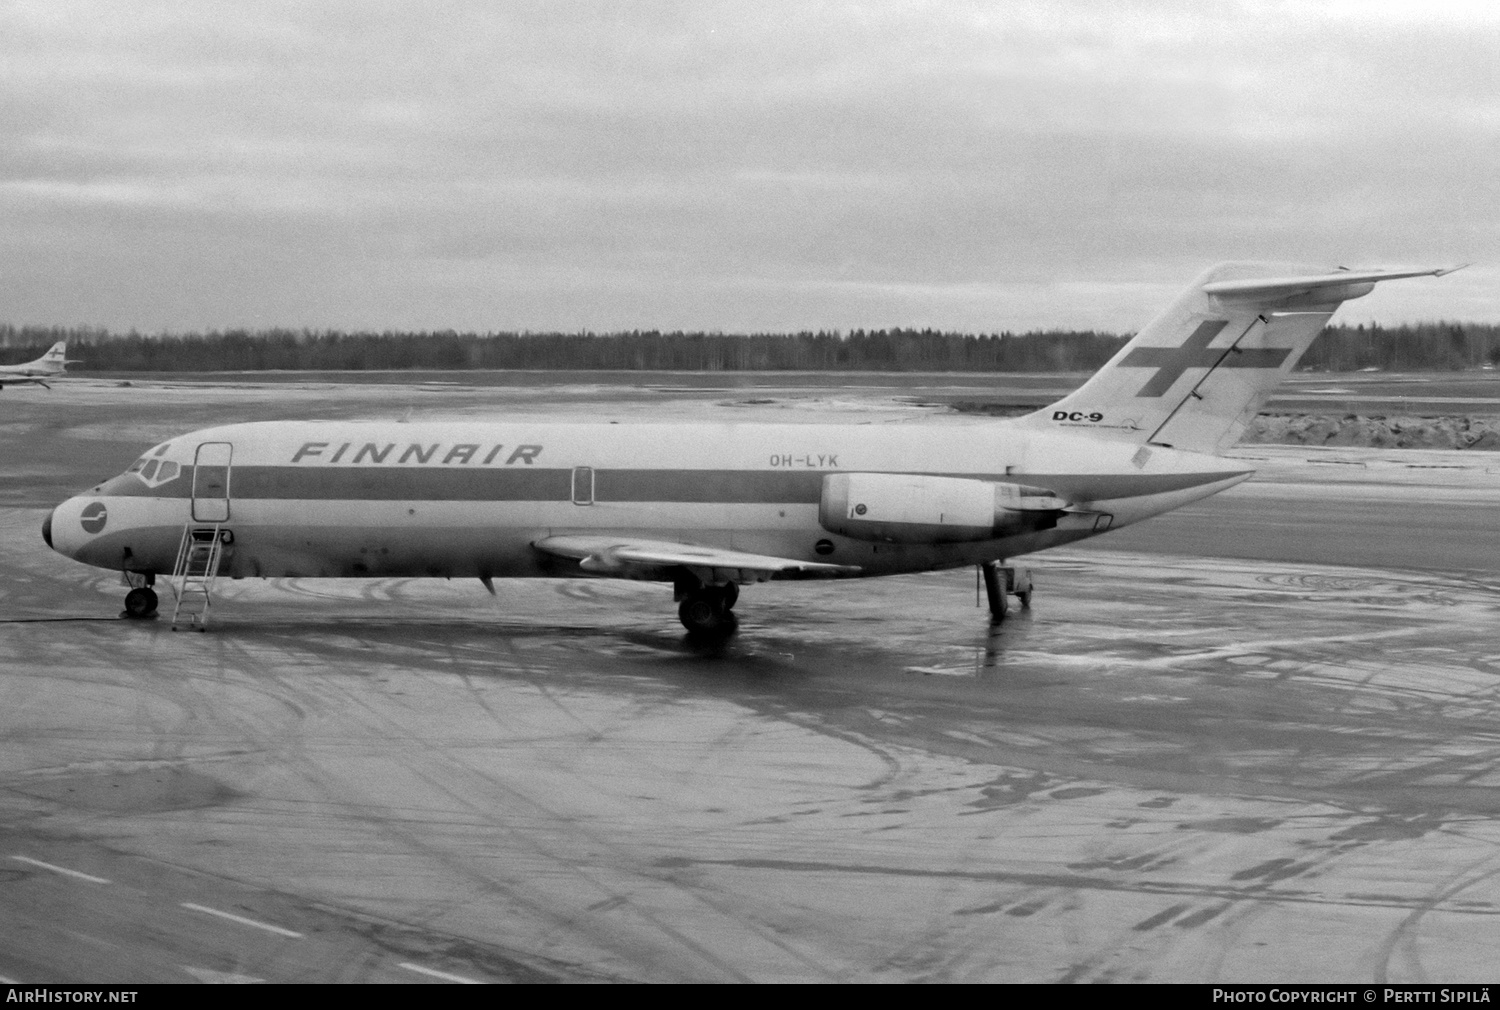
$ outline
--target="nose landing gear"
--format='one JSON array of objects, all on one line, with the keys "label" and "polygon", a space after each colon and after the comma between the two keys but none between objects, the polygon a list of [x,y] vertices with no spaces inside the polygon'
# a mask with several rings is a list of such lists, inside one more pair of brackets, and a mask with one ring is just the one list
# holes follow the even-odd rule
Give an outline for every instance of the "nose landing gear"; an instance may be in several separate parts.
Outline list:
[{"label": "nose landing gear", "polygon": [[158,597],[152,588],[142,586],[131,590],[125,597],[125,616],[134,619],[142,619],[152,617],[157,613],[158,605]]},{"label": "nose landing gear", "polygon": [[[130,588],[124,600],[125,610],[121,616],[132,619],[145,619],[155,617],[158,607],[158,598],[152,587],[155,580],[154,573],[134,571],[127,568],[122,571],[122,583]],[[129,548],[126,548],[126,560],[129,561]]]}]

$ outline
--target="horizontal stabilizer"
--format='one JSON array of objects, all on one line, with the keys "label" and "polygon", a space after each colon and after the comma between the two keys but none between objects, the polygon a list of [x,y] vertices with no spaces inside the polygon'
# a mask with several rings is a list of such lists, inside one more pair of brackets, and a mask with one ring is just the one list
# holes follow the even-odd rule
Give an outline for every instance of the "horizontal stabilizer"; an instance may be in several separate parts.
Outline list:
[{"label": "horizontal stabilizer", "polygon": [[1213,297],[1234,299],[1249,298],[1259,299],[1287,297],[1320,289],[1335,288],[1376,283],[1380,281],[1429,276],[1440,277],[1464,268],[1467,264],[1452,267],[1399,271],[1338,271],[1310,276],[1259,278],[1210,282],[1202,285],[1202,290]]},{"label": "horizontal stabilizer", "polygon": [[702,569],[736,570],[764,575],[798,573],[831,575],[857,573],[859,567],[804,561],[679,542],[624,536],[590,535],[563,535],[548,537],[532,543],[536,549],[555,556],[577,559],[584,570],[605,574],[626,574],[631,567],[659,568],[679,566]]}]

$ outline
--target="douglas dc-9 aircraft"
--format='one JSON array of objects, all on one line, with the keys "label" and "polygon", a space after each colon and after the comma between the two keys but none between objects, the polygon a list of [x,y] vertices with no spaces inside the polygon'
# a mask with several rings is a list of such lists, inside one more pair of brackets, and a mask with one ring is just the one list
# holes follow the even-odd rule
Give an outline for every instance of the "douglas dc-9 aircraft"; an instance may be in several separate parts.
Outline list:
[{"label": "douglas dc-9 aircraft", "polygon": [[74,560],[124,573],[127,616],[146,617],[156,612],[155,578],[170,575],[178,607],[202,627],[214,577],[472,577],[493,591],[494,577],[611,577],[672,583],[683,625],[702,635],[732,631],[739,587],[768,580],[864,577],[981,565],[996,619],[1005,613],[1007,592],[1029,603],[1030,579],[1003,561],[1125,526],[1222,491],[1252,475],[1241,463],[1221,457],[1343,301],[1368,294],[1378,281],[1445,274],[1449,269],[1390,271],[1316,270],[1280,264],[1226,263],[1209,269],[1076,392],[1038,413],[980,424],[867,425],[544,423],[524,419],[441,423],[293,421],[236,424],[193,432],[155,446],[120,475],[58,506],[43,524],[46,543]]},{"label": "douglas dc-9 aircraft", "polygon": [[66,364],[77,363],[66,358],[66,342],[57,342],[41,357],[30,362],[14,365],[0,366],[0,389],[6,384],[35,383],[50,389],[46,380],[64,375]]}]

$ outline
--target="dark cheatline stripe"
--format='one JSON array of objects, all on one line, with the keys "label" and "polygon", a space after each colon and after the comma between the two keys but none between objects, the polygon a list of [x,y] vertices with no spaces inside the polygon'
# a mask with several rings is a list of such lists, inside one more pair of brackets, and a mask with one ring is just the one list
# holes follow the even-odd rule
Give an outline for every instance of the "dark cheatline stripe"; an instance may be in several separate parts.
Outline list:
[{"label": "dark cheatline stripe", "polygon": [[686,503],[814,503],[819,502],[824,474],[818,471],[626,470],[595,470],[595,500],[600,501],[637,502],[664,501]]},{"label": "dark cheatline stripe", "polygon": [[[231,498],[282,500],[568,501],[572,496],[571,469],[523,468],[472,470],[459,467],[336,467],[247,465],[233,468],[230,485]],[[816,504],[819,500],[825,471],[785,471],[595,469],[595,501],[748,504]],[[1072,501],[1122,498],[1172,491],[1225,480],[1245,471],[1151,475],[933,474],[1040,486]],[[152,490],[133,477],[114,478],[100,491],[104,495],[187,498],[192,485],[191,468],[182,477]]]}]

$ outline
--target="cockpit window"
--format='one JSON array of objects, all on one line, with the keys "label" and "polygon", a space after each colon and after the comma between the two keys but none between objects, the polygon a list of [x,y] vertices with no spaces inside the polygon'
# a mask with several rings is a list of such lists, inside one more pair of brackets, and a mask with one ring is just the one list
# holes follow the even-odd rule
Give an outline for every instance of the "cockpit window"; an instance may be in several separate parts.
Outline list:
[{"label": "cockpit window", "polygon": [[158,451],[149,456],[145,456],[137,460],[125,473],[134,475],[149,487],[154,488],[176,479],[183,469],[178,462],[153,458],[162,454]]}]

